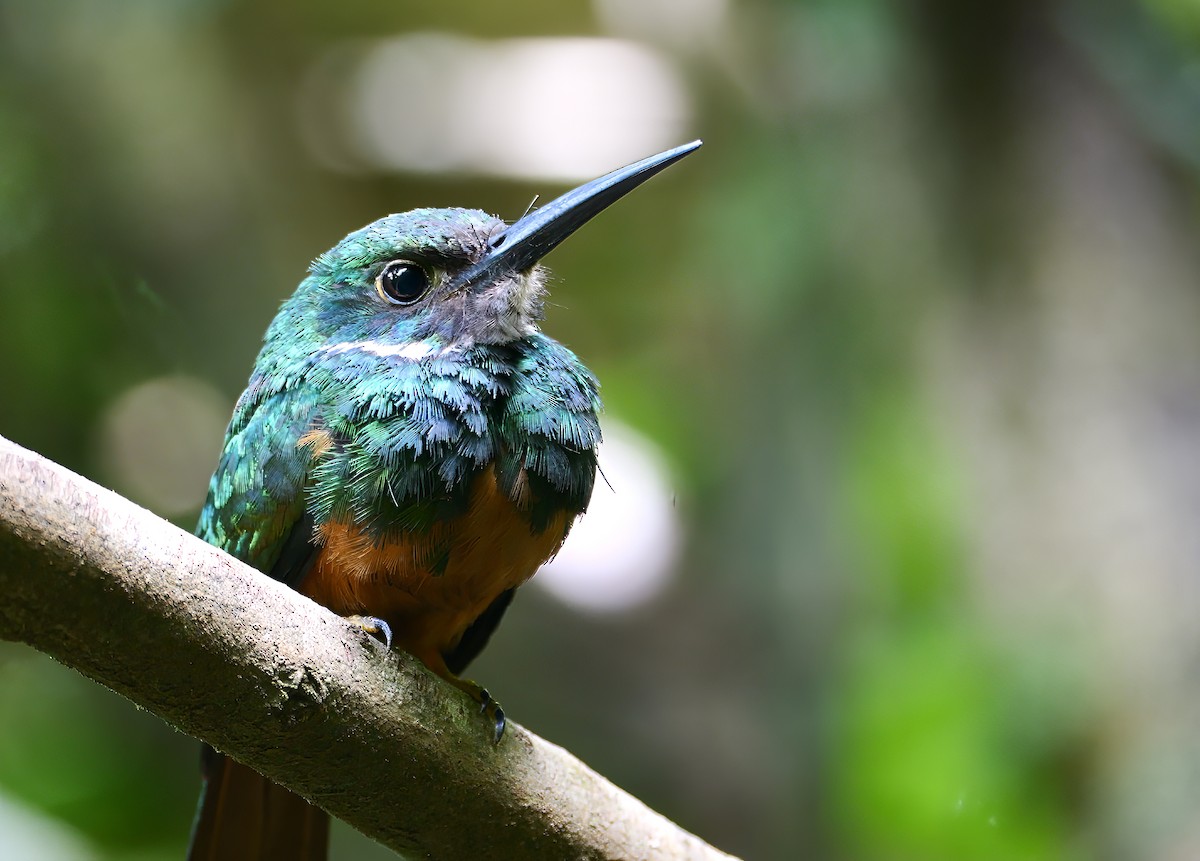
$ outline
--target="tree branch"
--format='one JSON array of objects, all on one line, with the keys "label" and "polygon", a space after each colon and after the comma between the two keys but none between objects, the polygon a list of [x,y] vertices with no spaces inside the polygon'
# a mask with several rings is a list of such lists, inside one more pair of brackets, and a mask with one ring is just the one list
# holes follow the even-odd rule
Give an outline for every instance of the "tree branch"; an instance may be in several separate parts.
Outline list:
[{"label": "tree branch", "polygon": [[500,745],[490,743],[490,728],[469,700],[404,653],[389,653],[329,611],[124,499],[0,437],[0,638],[26,642],[260,771],[393,849],[449,861],[483,857],[534,859],[730,859],[597,775],[564,750],[511,723]]}]

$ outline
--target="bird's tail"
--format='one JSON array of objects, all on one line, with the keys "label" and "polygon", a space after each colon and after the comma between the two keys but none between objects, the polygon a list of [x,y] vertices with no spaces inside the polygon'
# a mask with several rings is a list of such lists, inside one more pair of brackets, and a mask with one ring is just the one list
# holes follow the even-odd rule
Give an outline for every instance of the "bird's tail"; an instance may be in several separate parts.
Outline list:
[{"label": "bird's tail", "polygon": [[329,821],[326,813],[256,772],[205,745],[202,754],[204,785],[193,829],[188,861],[325,861],[327,856]]}]

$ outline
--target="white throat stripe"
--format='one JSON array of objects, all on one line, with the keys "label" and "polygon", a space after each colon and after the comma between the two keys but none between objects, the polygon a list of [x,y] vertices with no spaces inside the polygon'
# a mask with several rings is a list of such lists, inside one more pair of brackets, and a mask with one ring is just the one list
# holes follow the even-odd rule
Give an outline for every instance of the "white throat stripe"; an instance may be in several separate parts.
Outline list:
[{"label": "white throat stripe", "polygon": [[322,347],[321,352],[332,354],[339,354],[354,351],[366,352],[381,357],[397,357],[412,360],[417,360],[433,355],[444,355],[459,352],[459,348],[453,345],[445,346],[438,346],[428,341],[417,341],[398,344],[389,344],[371,340],[343,342]]}]

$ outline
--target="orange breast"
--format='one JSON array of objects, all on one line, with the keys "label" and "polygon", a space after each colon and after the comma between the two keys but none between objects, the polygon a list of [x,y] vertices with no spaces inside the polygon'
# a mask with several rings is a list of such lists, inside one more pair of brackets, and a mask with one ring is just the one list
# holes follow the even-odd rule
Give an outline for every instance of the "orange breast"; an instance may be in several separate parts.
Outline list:
[{"label": "orange breast", "polygon": [[327,523],[318,530],[322,545],[311,573],[301,585],[300,591],[341,615],[361,614],[381,617],[392,626],[395,643],[444,675],[442,656],[455,646],[465,630],[501,593],[524,582],[560,548],[573,517],[564,512],[556,516],[542,532],[534,532],[522,511],[497,485],[494,471],[489,468],[475,479],[466,512],[419,535],[412,535],[378,544],[352,524]]}]

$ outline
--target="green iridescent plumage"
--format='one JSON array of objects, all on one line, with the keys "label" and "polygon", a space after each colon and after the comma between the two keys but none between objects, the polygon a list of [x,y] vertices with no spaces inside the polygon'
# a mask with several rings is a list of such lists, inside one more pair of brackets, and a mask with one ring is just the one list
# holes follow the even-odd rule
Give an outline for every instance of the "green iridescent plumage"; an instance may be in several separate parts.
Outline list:
[{"label": "green iridescent plumage", "polygon": [[[356,231],[319,259],[270,325],[247,389],[236,405],[197,531],[201,537],[353,620],[369,633],[381,632],[474,700],[500,742],[506,724],[503,709],[483,688],[458,676],[488,641],[518,586],[555,553],[592,493],[599,439],[597,382],[569,350],[539,332],[543,274],[537,262],[573,231],[637,185],[700,146],[697,141],[607,174],[508,224],[473,209],[424,209],[387,217]],[[251,771],[208,749],[205,787],[189,854],[190,861],[217,861],[231,857],[324,859],[327,828],[324,813]]]},{"label": "green iridescent plumage", "polygon": [[[528,495],[530,529],[542,529],[555,512],[582,512],[593,488],[599,434],[597,382],[570,351],[534,328],[540,312],[540,273],[515,274],[504,291],[487,284],[475,291],[432,288],[427,301],[406,308],[387,303],[375,286],[382,266],[398,259],[416,262],[440,278],[479,259],[503,223],[475,210],[422,210],[385,218],[354,233],[314,263],[311,272],[271,325],[247,390],[237,404],[197,533],[260,569],[270,573],[296,523],[352,522],[382,541],[404,531],[420,531],[465,509],[472,478],[493,465],[501,487],[513,500]],[[300,442],[312,431],[327,431],[333,444],[324,450]]]}]

